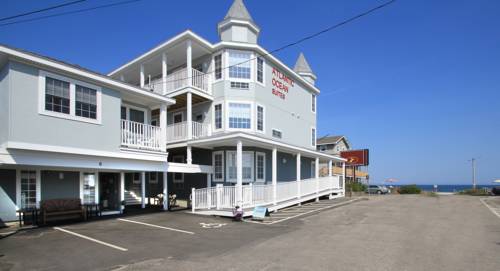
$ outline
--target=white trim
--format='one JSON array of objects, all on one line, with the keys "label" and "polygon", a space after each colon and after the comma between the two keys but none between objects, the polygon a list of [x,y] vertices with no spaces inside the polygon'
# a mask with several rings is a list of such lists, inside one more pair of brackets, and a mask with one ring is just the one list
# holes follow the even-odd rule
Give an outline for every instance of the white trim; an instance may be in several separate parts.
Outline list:
[{"label": "white trim", "polygon": [[[172,179],[174,184],[177,183],[184,183],[184,173],[178,173],[174,172],[173,174],[173,178]],[[184,163],[184,155],[174,155],[172,158],[172,162],[177,163]],[[180,179],[176,179],[176,174],[180,174],[181,178]],[[176,158],[180,158],[183,160],[181,161],[176,161]]]},{"label": "white trim", "polygon": [[[250,179],[241,178],[244,183],[249,183],[254,182],[255,178],[255,155],[254,151],[242,151],[242,168],[243,166],[243,162],[245,154],[248,155],[252,158],[252,164],[251,162],[252,167],[251,171],[251,175]],[[233,183],[237,183],[237,176],[233,179],[229,179],[229,164],[230,166],[229,159],[231,154],[234,153],[236,157],[238,151],[234,150],[228,150],[227,149],[226,154],[226,182]],[[234,166],[237,167],[237,165]]]},{"label": "white trim", "polygon": [[[224,114],[225,113],[224,106],[224,101],[220,101],[222,102],[214,103],[213,106],[212,120],[213,126],[213,131],[216,132],[224,130],[224,119],[225,121]],[[217,128],[216,126],[215,117],[216,112],[215,107],[215,106],[220,105],[221,107],[221,128]]]},{"label": "white trim", "polygon": [[[214,81],[211,83],[216,83],[224,80],[224,73],[225,75],[224,68],[224,56],[225,52],[224,50],[220,50],[212,55],[212,61],[211,59],[212,65],[212,69]],[[216,70],[215,61],[215,57],[220,55],[221,57],[221,78],[217,79],[216,76]]]},{"label": "white trim", "polygon": [[[224,182],[225,172],[225,152],[223,151],[214,151],[212,154],[212,162],[213,172],[213,179],[212,177],[213,182]],[[222,155],[222,178],[220,179],[215,178],[215,156],[217,155]]]},{"label": "white trim", "polygon": [[191,164],[181,163],[169,162],[168,165],[167,172],[174,173],[212,173],[213,171],[212,166],[207,165]]},{"label": "white trim", "polygon": [[[259,103],[256,103],[255,108],[255,130],[258,134],[259,133],[265,134],[266,132],[266,109],[264,105]],[[263,121],[263,130],[259,130],[258,127],[258,107],[262,107],[263,111],[263,117],[262,115]]]},{"label": "white trim", "polygon": [[[260,85],[264,87],[266,86],[266,61],[264,57],[259,55],[257,55],[255,59],[255,82]],[[258,74],[257,76],[258,70],[258,60],[259,58],[262,59],[263,63],[263,81],[261,82],[258,81]]]},{"label": "white trim", "polygon": [[[239,82],[249,83],[254,82],[254,77],[253,72],[255,71],[254,66],[254,61],[252,61],[255,57],[254,51],[242,50],[233,49],[224,50],[226,51],[226,66],[225,66],[227,71],[226,73],[227,77],[226,78],[228,81]],[[230,57],[230,53],[250,54],[249,55],[249,62],[248,62],[241,64],[242,65],[249,63],[250,71],[249,76],[250,74],[250,78],[234,78],[230,76],[230,63],[229,65]]]},{"label": "white trim", "polygon": [[35,183],[36,181],[35,187],[36,191],[35,200],[36,207],[38,208],[40,207],[41,193],[41,170],[39,169],[28,168],[24,168],[22,169],[16,169],[16,210],[22,209],[21,208],[22,203],[21,200],[21,189],[22,191],[21,182],[21,172],[24,171],[35,171]]},{"label": "white trim", "polygon": [[[56,117],[65,119],[102,125],[102,88],[98,86],[83,82],[79,80],[56,74],[42,70],[39,70],[38,80],[39,84],[38,89],[38,95],[39,107],[38,113],[41,115]],[[45,95],[46,89],[45,87],[46,77],[50,77],[59,80],[69,83],[70,87],[70,97],[69,102],[70,106],[70,110],[69,114],[51,111],[45,109]],[[96,119],[88,118],[77,116],[75,111],[76,105],[76,85],[78,85],[96,90]]]},{"label": "white trim", "polygon": [[[254,132],[255,130],[254,123],[253,117],[254,119],[254,103],[253,101],[241,100],[226,100],[225,102],[226,112],[225,117],[226,127],[226,131],[250,131]],[[229,122],[230,114],[229,105],[230,103],[241,104],[246,104],[250,105],[250,127],[249,129],[239,128],[230,128],[229,126]]]},{"label": "white trim", "polygon": [[[262,152],[255,152],[255,178],[256,182],[260,182],[265,183],[266,181],[266,153]],[[258,168],[257,164],[258,158],[258,156],[262,156],[263,158],[263,178],[261,179],[258,178],[258,174],[257,172]]]},{"label": "white trim", "polygon": [[111,78],[103,75],[99,75],[93,72],[89,72],[55,61],[42,57],[36,56],[32,54],[23,52],[0,45],[0,52],[5,53],[29,62],[34,62],[34,64],[44,65],[52,68],[57,69],[71,73],[105,84],[133,93],[140,96],[147,97],[170,104],[175,104],[175,100],[150,92],[145,91],[139,88]]},{"label": "white trim", "polygon": [[[180,111],[172,112],[172,124],[175,124],[176,123],[175,120],[175,116],[180,115],[181,115],[181,120],[180,124],[181,123],[185,121],[184,115],[184,111],[182,110],[178,110]],[[176,122],[178,123],[180,122]]]},{"label": "white trim", "polygon": [[231,24],[242,25],[248,26],[250,28],[258,35],[260,31],[260,29],[253,23],[246,20],[242,20],[230,18],[223,21],[218,24],[218,33],[220,36],[220,30],[227,25]]},{"label": "white trim", "polygon": [[[311,112],[314,114],[316,114],[317,110],[317,95],[313,93],[311,93]],[[314,109],[312,105],[313,104],[313,100],[314,102]]]},{"label": "white trim", "polygon": [[120,115],[121,113],[121,107],[125,107],[126,109],[126,120],[130,120],[130,109],[133,109],[137,111],[142,111],[144,114],[144,122],[145,124],[149,124],[150,119],[149,117],[150,113],[150,109],[146,107],[139,106],[133,105],[129,103],[126,101],[122,100],[121,106],[120,109]]},{"label": "white trim", "polygon": [[[271,135],[271,137],[276,139],[278,140],[282,140],[283,138],[283,134],[282,130],[274,128],[272,128]],[[273,135],[273,131],[275,131],[280,132],[281,136],[280,138],[276,137]]]},{"label": "white trim", "polygon": [[[310,133],[310,139],[311,147],[315,148],[316,149],[317,136],[317,132],[316,127],[311,126]],[[314,129],[314,141],[312,137],[312,132]]]}]

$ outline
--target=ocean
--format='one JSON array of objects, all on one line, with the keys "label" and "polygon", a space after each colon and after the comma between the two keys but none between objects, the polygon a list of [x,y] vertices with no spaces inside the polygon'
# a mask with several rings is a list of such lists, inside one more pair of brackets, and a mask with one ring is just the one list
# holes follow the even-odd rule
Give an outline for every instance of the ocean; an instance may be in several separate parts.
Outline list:
[{"label": "ocean", "polygon": [[[472,189],[472,185],[438,185],[437,187],[437,191],[440,192],[455,192],[462,191],[468,189]],[[416,185],[419,187],[424,191],[433,191],[434,189],[434,185]],[[496,186],[494,185],[476,185],[477,189],[486,188],[490,189]],[[398,187],[403,185],[393,185],[391,186]],[[384,185],[389,186],[389,183]]]}]

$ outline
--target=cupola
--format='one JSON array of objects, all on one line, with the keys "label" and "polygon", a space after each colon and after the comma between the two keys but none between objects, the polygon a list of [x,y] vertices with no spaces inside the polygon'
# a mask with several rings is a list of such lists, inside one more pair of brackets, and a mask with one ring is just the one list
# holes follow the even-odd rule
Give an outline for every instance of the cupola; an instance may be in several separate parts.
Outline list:
[{"label": "cupola", "polygon": [[307,81],[314,85],[317,78],[315,74],[313,72],[303,54],[301,52],[296,62],[294,69],[294,71],[302,77]]},{"label": "cupola", "polygon": [[256,25],[243,2],[243,0],[235,0],[224,18],[224,20],[218,23],[218,30],[219,36],[222,41],[236,42],[249,43],[256,44],[260,30],[260,28]]}]

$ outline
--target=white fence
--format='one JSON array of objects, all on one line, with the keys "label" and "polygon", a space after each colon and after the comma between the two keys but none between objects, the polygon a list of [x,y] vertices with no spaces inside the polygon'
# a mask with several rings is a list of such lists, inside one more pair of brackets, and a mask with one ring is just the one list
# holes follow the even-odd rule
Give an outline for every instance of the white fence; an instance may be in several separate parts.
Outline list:
[{"label": "white fence", "polygon": [[156,126],[146,124],[127,120],[121,120],[121,145],[128,147],[158,151],[162,151],[161,142],[161,128]]},{"label": "white fence", "polygon": [[250,184],[241,187],[241,200],[239,200],[238,190],[238,186],[224,186],[220,183],[215,187],[196,189],[192,188],[192,211],[204,209],[231,209],[238,205],[244,208],[251,208],[257,206],[275,205],[302,199],[308,199],[325,195],[332,193],[338,193],[343,191],[343,180],[342,176],[335,175],[331,176],[290,182],[278,182],[275,188],[272,184],[261,185],[261,184],[256,185]]},{"label": "white fence", "polygon": [[[167,75],[165,82],[166,90],[164,94],[163,85],[164,81],[162,78],[154,80],[144,86],[144,87],[153,91],[161,95],[165,95],[187,86],[188,86],[188,75],[187,68],[184,68]],[[210,93],[209,83],[210,79],[210,75],[199,71],[195,69],[192,69],[191,85],[205,92]]]},{"label": "white fence", "polygon": [[[168,142],[183,141],[188,139],[188,126],[187,122],[178,122],[180,123],[175,123],[167,126],[167,138]],[[210,135],[211,130],[210,129],[210,124],[206,124],[197,122],[192,120],[192,129],[193,139],[205,137]]]}]

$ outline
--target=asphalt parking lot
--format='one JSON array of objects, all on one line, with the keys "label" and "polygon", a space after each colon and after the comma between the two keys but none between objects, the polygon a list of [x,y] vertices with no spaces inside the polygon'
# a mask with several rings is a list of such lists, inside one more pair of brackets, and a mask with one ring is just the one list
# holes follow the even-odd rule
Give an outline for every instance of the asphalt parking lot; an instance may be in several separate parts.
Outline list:
[{"label": "asphalt parking lot", "polygon": [[197,216],[184,213],[158,213],[129,217],[68,225],[58,228],[50,227],[22,232],[0,240],[0,270],[232,270],[498,270],[500,263],[500,219],[476,197],[456,196],[429,197],[423,196],[370,196],[370,200],[357,202],[336,208],[326,209],[271,225],[234,222],[221,218]]}]

